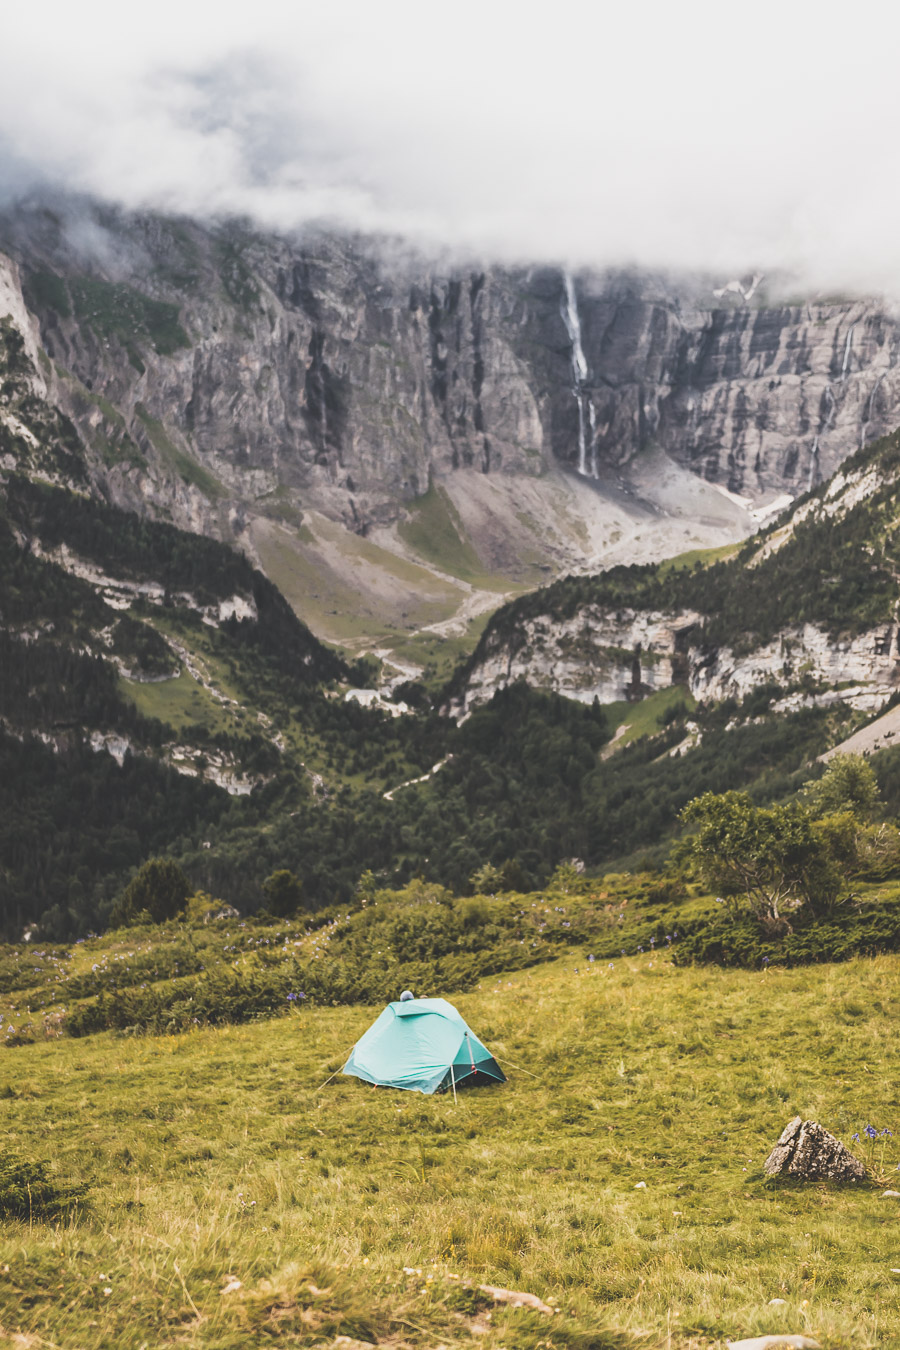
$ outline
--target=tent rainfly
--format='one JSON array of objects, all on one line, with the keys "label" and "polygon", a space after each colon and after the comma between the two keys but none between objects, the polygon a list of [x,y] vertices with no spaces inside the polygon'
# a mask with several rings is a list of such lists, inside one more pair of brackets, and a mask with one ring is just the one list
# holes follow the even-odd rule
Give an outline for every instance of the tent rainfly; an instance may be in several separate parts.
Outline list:
[{"label": "tent rainfly", "polygon": [[506,1081],[505,1076],[494,1058],[469,1028],[457,1010],[443,998],[407,998],[389,1004],[353,1048],[342,1072],[373,1084],[429,1093],[450,1089]]}]

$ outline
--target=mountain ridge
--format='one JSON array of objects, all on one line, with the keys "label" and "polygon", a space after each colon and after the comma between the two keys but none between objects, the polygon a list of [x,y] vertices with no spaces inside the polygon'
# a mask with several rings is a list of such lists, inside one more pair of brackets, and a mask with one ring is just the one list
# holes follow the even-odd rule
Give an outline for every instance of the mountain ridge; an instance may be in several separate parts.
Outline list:
[{"label": "mountain ridge", "polygon": [[[26,297],[12,300],[53,399],[81,436],[94,488],[119,505],[239,544],[265,571],[274,571],[319,635],[355,650],[409,645],[409,565],[426,569],[415,578],[433,624],[464,612],[466,594],[409,532],[433,492],[444,493],[460,539],[498,590],[535,586],[550,576],[736,541],[756,527],[750,510],[802,492],[866,440],[900,421],[899,329],[882,304],[872,300],[782,303],[762,286],[730,291],[702,278],[668,278],[634,273],[568,274],[550,267],[510,268],[437,262],[385,241],[308,232],[302,236],[266,235],[239,221],[201,223],[64,199],[21,206],[0,218],[0,244],[15,261]],[[312,572],[325,580],[317,605],[291,582]]]}]

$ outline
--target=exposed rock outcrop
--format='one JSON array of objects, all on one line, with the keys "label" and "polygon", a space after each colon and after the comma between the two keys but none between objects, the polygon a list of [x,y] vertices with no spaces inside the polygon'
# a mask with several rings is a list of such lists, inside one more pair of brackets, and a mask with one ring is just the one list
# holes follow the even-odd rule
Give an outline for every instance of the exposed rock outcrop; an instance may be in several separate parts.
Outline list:
[{"label": "exposed rock outcrop", "polygon": [[665,613],[624,610],[614,613],[587,605],[571,620],[559,621],[546,614],[523,622],[513,632],[486,646],[468,677],[464,692],[450,709],[457,717],[490,700],[496,691],[521,678],[534,688],[551,690],[583,702],[636,700],[659,689],[683,683],[697,699],[741,699],[763,684],[788,685],[803,677],[826,686],[821,693],[795,696],[795,707],[833,701],[833,686],[841,685],[840,698],[859,710],[876,711],[900,686],[900,654],[897,624],[883,625],[846,640],[835,640],[813,623],[785,630],[770,642],[746,654],[736,654],[727,646],[711,649],[703,646],[698,614],[690,612]]},{"label": "exposed rock outcrop", "polygon": [[458,711],[466,712],[491,698],[496,690],[522,678],[534,688],[546,688],[589,704],[596,698],[602,703],[638,698],[684,680],[690,658],[679,650],[691,629],[699,622],[701,615],[624,610],[613,613],[595,606],[584,606],[572,620],[560,621],[546,614],[524,622],[510,639],[499,641],[474,668]]},{"label": "exposed rock outcrop", "polygon": [[787,1124],[774,1148],[764,1163],[764,1172],[770,1176],[784,1175],[803,1180],[825,1180],[839,1182],[863,1182],[867,1176],[865,1166],[833,1135],[815,1121],[804,1121],[798,1115]]},{"label": "exposed rock outcrop", "polygon": [[293,239],[257,233],[237,224],[217,225],[56,202],[52,211],[31,207],[0,219],[0,243],[17,261],[32,314],[19,314],[35,352],[37,334],[59,371],[59,397],[95,453],[95,470],[117,501],[144,511],[169,511],[177,522],[212,533],[231,528],[215,510],[218,499],[309,504],[358,530],[393,519],[436,478],[464,469],[534,477],[559,464],[593,477],[619,472],[651,447],[733,493],[756,499],[800,492],[831,473],[847,454],[900,421],[900,325],[875,300],[783,305],[766,300],[762,289],[727,293],[710,282],[621,273],[569,278],[555,268],[443,267],[380,241],[313,235]]}]

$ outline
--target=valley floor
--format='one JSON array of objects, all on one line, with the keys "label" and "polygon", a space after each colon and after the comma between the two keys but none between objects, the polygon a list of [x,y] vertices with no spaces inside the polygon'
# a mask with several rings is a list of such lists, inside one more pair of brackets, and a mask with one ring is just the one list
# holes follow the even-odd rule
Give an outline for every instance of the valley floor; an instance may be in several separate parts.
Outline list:
[{"label": "valley floor", "polygon": [[[364,1342],[399,1346],[568,1347],[723,1347],[726,1339],[784,1330],[814,1335],[825,1348],[900,1344],[899,1201],[880,1194],[896,1185],[900,1146],[897,1025],[899,957],[761,973],[675,967],[651,955],[592,963],[575,951],[550,965],[491,979],[455,1001],[508,1071],[506,1086],[437,1097],[376,1090],[340,1077],[320,1088],[374,1016],[374,1008],[304,1008],[281,1019],[163,1038],[98,1036],[8,1048],[0,1056],[0,1130],[19,1158],[50,1158],[61,1178],[90,1181],[89,1207],[60,1224],[6,1220],[0,1226],[0,1344],[27,1348],[319,1346]],[[761,1163],[787,1120],[798,1113],[818,1120],[846,1141],[868,1123],[895,1131],[872,1159],[883,1174],[873,1185],[849,1189],[764,1183]],[[529,1291],[559,1309],[552,1315],[495,1305],[477,1290],[481,1283]]]}]

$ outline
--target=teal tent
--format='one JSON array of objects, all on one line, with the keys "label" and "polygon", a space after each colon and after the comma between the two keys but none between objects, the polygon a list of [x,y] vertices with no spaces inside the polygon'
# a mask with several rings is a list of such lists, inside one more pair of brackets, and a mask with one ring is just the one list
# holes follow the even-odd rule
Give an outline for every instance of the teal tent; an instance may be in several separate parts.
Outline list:
[{"label": "teal tent", "polygon": [[418,1091],[428,1094],[449,1089],[507,1081],[494,1058],[469,1028],[457,1010],[443,998],[421,998],[390,1003],[354,1047],[342,1072],[373,1084]]}]

